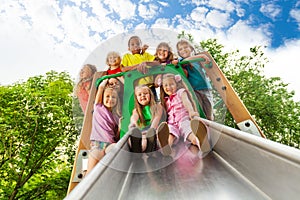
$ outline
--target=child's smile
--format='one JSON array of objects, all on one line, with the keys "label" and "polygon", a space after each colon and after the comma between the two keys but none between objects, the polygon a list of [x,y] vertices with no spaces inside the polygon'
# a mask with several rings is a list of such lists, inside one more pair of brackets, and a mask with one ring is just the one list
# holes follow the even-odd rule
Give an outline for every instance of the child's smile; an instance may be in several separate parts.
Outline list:
[{"label": "child's smile", "polygon": [[151,98],[149,91],[145,88],[140,88],[136,90],[135,94],[139,103],[144,106],[149,104],[150,102],[150,96]]},{"label": "child's smile", "polygon": [[163,80],[163,84],[162,85],[164,90],[166,94],[170,96],[171,95],[175,93],[176,93],[177,89],[177,85],[174,79],[170,78],[165,79]]}]

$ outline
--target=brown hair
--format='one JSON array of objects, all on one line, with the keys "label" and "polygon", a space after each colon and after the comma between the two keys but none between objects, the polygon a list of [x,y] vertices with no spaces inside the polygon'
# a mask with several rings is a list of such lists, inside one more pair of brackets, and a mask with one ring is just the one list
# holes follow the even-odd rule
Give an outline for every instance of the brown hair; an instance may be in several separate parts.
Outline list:
[{"label": "brown hair", "polygon": [[169,64],[173,59],[174,61],[174,55],[171,48],[169,44],[165,42],[160,42],[162,43],[159,43],[156,49],[156,53],[154,54],[155,58],[155,60],[159,61],[161,63],[165,62],[161,60],[160,60],[157,55],[158,49],[162,47],[166,47],[168,50],[168,57],[166,59],[166,63]]},{"label": "brown hair", "polygon": [[[174,82],[175,80],[177,86],[177,90],[181,88],[184,88],[186,90],[188,97],[192,104],[194,109],[197,110],[197,107],[194,101],[193,100],[192,95],[185,84],[182,80],[182,77],[178,74],[179,75],[170,74],[172,73],[166,73],[168,74],[164,74],[162,77],[160,89],[160,97],[162,106],[167,110],[166,105],[165,97],[167,96],[163,88],[163,80],[166,79],[174,79]],[[177,79],[176,76],[180,76],[180,80]]]}]

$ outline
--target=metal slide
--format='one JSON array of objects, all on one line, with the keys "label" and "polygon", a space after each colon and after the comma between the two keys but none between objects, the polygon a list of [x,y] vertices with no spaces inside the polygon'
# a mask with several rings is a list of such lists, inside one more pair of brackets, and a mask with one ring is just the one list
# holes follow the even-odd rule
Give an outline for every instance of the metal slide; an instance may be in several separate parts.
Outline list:
[{"label": "metal slide", "polygon": [[70,193],[65,199],[133,199],[190,199],[239,199],[299,199],[300,193],[300,150],[290,147],[213,122],[204,120],[209,127],[211,135],[211,141],[213,146],[213,150],[202,158],[194,148],[183,143],[177,143],[173,149],[175,153],[173,157],[164,157],[158,152],[148,155],[144,154],[142,156],[129,153],[127,142],[128,135],[126,134],[118,143],[116,148],[105,156],[100,162]]}]

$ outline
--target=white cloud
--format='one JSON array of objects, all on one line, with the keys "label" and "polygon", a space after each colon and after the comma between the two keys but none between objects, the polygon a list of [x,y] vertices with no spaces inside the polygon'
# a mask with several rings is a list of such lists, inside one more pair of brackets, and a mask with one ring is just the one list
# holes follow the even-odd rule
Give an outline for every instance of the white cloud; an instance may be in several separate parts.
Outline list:
[{"label": "white cloud", "polygon": [[262,4],[260,9],[260,13],[261,12],[266,16],[272,19],[273,20],[275,20],[278,16],[279,18],[280,12],[281,14],[281,9],[278,5],[274,4],[270,4],[272,3],[268,4]]},{"label": "white cloud", "polygon": [[120,20],[129,19],[133,18],[136,14],[135,12],[136,8],[136,5],[129,0],[115,0],[113,1],[109,0],[104,0],[103,3],[107,4],[111,10],[115,11],[120,17]]},{"label": "white cloud", "polygon": [[213,27],[218,28],[224,28],[229,26],[231,22],[230,15],[231,14],[227,13],[221,12],[217,10],[213,10],[209,12],[206,17],[207,22]]},{"label": "white cloud", "polygon": [[298,24],[298,28],[300,31],[300,9],[292,9],[290,12],[290,16],[295,19]]},{"label": "white cloud", "polygon": [[169,7],[169,3],[161,1],[157,1],[158,3],[164,7]]},{"label": "white cloud", "polygon": [[232,1],[222,0],[210,0],[209,2],[208,0],[208,5],[213,8],[228,12],[230,13],[230,12],[234,11],[236,6],[235,5]]},{"label": "white cloud", "polygon": [[226,33],[226,34],[225,38],[222,38],[225,35],[221,36],[222,39],[222,44],[229,48],[233,48],[230,50],[234,50],[238,49],[242,52],[246,52],[249,51],[249,48],[252,47],[259,45],[263,46],[267,46],[270,42],[270,38],[267,36],[267,32],[266,27],[262,26],[257,28],[250,27],[245,21],[237,21]]},{"label": "white cloud", "polygon": [[201,22],[205,23],[206,21],[206,19],[205,18],[208,11],[208,9],[204,7],[198,7],[193,10],[192,11],[190,17],[191,15],[191,19],[197,22]]},{"label": "white cloud", "polygon": [[159,18],[159,20],[158,18],[152,26],[152,28],[169,28],[170,26],[169,27],[170,21],[170,19],[164,18]]},{"label": "white cloud", "polygon": [[288,83],[290,84],[288,88],[295,91],[296,92],[295,99],[296,101],[300,101],[300,87],[299,74],[294,70],[300,66],[296,63],[299,63],[300,41],[300,40],[289,40],[291,41],[286,41],[286,43],[280,47],[276,49],[268,49],[266,53],[266,54],[270,61],[266,66],[265,69],[265,74],[269,77],[281,77],[283,81],[283,82]]},{"label": "white cloud", "polygon": [[145,5],[143,4],[139,4],[138,9],[139,15],[143,18],[147,20],[148,19],[150,19],[154,17],[158,14],[159,10],[159,7],[157,5],[153,4],[149,4]]}]

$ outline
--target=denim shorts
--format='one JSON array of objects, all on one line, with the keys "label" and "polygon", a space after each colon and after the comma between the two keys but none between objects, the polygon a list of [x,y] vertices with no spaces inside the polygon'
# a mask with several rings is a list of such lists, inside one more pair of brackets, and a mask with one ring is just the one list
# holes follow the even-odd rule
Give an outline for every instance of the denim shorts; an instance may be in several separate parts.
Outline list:
[{"label": "denim shorts", "polygon": [[90,144],[91,149],[90,147],[90,149],[91,151],[96,149],[99,150],[104,150],[107,146],[111,144],[112,143],[107,142],[97,141],[92,140]]}]

